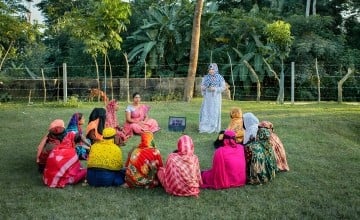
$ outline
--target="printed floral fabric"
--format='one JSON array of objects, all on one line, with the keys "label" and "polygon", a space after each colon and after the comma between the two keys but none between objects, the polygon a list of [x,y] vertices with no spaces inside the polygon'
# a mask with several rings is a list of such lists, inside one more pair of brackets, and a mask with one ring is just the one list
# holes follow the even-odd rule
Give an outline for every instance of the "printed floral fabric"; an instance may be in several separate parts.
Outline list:
[{"label": "printed floral fabric", "polygon": [[274,179],[277,171],[276,161],[274,153],[271,145],[269,141],[270,135],[270,131],[266,128],[259,128],[258,130],[256,139],[250,142],[246,146],[246,156],[248,169],[247,173],[248,177],[248,184],[261,184],[266,183]]},{"label": "printed floral fabric", "polygon": [[261,127],[268,128],[270,132],[270,138],[269,140],[274,152],[276,160],[277,167],[279,170],[280,171],[288,171],[290,170],[288,164],[285,149],[283,145],[283,144],[278,136],[274,131],[273,125],[271,122],[267,121],[262,121],[261,123],[260,121],[259,127]]},{"label": "printed floral fabric", "polygon": [[155,187],[159,184],[157,176],[157,172],[159,168],[163,166],[163,164],[160,152],[156,147],[153,140],[153,134],[150,132],[146,132],[141,134],[141,142],[138,147],[134,148],[129,154],[128,158],[125,165],[127,167],[126,172],[125,181],[129,187],[140,187],[151,188]]}]

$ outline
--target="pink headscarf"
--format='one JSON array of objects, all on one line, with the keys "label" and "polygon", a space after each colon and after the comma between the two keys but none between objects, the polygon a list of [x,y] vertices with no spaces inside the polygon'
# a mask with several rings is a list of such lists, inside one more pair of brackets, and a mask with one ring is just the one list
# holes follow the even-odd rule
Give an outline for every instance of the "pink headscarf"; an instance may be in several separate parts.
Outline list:
[{"label": "pink headscarf", "polygon": [[164,188],[169,194],[180,196],[195,196],[197,197],[200,192],[199,188],[202,183],[198,158],[194,153],[194,145],[192,139],[188,135],[184,135],[179,138],[178,143],[178,153],[171,153],[168,158],[165,167],[159,168],[158,177]]},{"label": "pink headscarf", "polygon": [[225,130],[223,138],[224,146],[237,147],[236,138],[236,133],[232,130]]}]

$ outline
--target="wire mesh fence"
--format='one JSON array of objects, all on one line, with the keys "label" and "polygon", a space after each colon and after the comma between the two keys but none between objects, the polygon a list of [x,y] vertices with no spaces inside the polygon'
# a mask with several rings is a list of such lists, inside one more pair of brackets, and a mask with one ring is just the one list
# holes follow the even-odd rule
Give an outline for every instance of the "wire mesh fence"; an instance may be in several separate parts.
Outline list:
[{"label": "wire mesh fence", "polygon": [[[131,98],[132,93],[137,92],[141,93],[144,101],[178,100],[182,100],[186,81],[186,77],[175,78],[171,77],[147,78],[114,78],[110,79],[100,78],[98,82],[95,78],[73,77],[67,79],[66,93],[62,78],[44,79],[46,80],[26,78],[18,79],[17,78],[9,79],[0,83],[0,102],[10,101],[29,102],[39,101],[41,102],[60,101],[64,99],[64,93],[68,97],[74,97],[81,101],[92,101],[97,100],[98,93],[94,93],[93,89],[99,89],[103,91],[108,99],[115,99],[125,101]],[[321,85],[319,91],[315,85],[307,84],[309,85],[295,85],[294,93],[295,101],[318,101],[320,90],[320,98],[323,101],[337,101],[338,97],[338,89],[336,83],[331,87]],[[229,90],[224,93],[224,98],[228,98],[236,100],[256,101],[257,93],[256,83],[246,85],[239,83],[229,84]],[[360,77],[355,75],[349,78],[349,83],[344,83],[343,88],[343,101],[360,101],[360,86],[354,86],[354,81],[359,81]],[[271,100],[276,101],[278,95],[279,87],[275,85],[267,85],[262,82],[260,100]],[[200,87],[201,77],[197,77],[194,86],[194,97],[201,97]],[[291,85],[285,82],[285,101],[290,101],[291,95]],[[328,80],[325,76],[322,81]],[[104,98],[99,94],[100,99]]]}]

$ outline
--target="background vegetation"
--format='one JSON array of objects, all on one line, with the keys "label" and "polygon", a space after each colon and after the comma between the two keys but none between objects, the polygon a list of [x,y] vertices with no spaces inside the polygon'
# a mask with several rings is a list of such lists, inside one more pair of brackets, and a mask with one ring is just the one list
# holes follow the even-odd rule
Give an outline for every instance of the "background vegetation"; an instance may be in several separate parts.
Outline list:
[{"label": "background vegetation", "polygon": [[[80,184],[62,189],[51,189],[44,186],[40,175],[38,174],[35,161],[37,146],[52,119],[61,118],[67,123],[73,113],[77,111],[83,112],[86,118],[94,107],[101,107],[100,103],[69,103],[62,105],[55,103],[27,105],[23,104],[2,104],[0,118],[2,125],[0,143],[1,178],[0,185],[0,219],[7,219],[190,219],[359,219],[360,215],[359,185],[360,153],[360,109],[359,105],[328,103],[314,104],[278,105],[272,102],[244,102],[223,100],[222,123],[224,128],[229,122],[228,112],[232,106],[240,106],[244,112],[252,112],[262,120],[268,120],[274,123],[275,131],[284,143],[290,168],[289,172],[278,174],[273,182],[265,185],[254,186],[248,185],[244,187],[224,190],[202,190],[199,198],[187,198],[170,196],[160,187],[152,190],[115,188],[94,188]],[[195,145],[195,151],[199,158],[202,170],[210,167],[214,150],[212,144],[217,134],[201,134],[197,133],[198,123],[198,113],[202,99],[195,99],[191,103],[177,102],[151,102],[151,116],[159,121],[162,130],[155,134],[155,140],[164,160],[175,149],[180,133],[167,131],[168,116],[186,116],[187,122],[185,133],[193,138]],[[123,154],[126,156],[130,148],[139,143],[139,136],[134,136],[123,149]],[[123,122],[126,103],[120,103],[120,109],[118,113],[119,121]]]},{"label": "background vegetation", "polygon": [[[107,77],[134,77],[184,77],[188,75],[194,5],[201,1],[183,0],[134,0],[128,2],[105,0],[72,1],[62,0],[42,0],[37,6],[44,16],[44,24],[32,24],[27,21],[29,17],[28,11],[21,0],[1,0],[0,5],[1,17],[0,34],[0,82],[21,77],[42,77],[55,78],[62,75],[62,63],[67,63],[69,77],[88,77],[92,78]],[[297,95],[297,100],[310,99],[334,100],[337,95],[337,83],[350,71],[350,76],[345,83],[348,89],[344,93],[354,94],[349,101],[360,101],[359,79],[360,45],[358,38],[360,34],[359,1],[349,0],[279,0],[209,0],[204,2],[204,7],[202,12],[197,77],[205,74],[208,62],[217,62],[235,94],[234,98],[240,100],[244,96],[255,95],[257,82],[265,88],[261,94],[270,94],[282,102],[281,92],[290,93],[290,82],[291,62],[295,62],[296,75],[295,88],[300,91]]]}]

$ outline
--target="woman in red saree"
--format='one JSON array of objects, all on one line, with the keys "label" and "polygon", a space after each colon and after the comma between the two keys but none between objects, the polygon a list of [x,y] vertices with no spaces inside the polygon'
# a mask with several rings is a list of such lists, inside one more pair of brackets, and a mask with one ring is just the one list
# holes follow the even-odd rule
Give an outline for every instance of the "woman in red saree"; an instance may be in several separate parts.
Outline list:
[{"label": "woman in red saree", "polygon": [[188,135],[184,135],[179,138],[177,146],[177,150],[169,155],[165,165],[165,167],[160,167],[157,174],[161,184],[164,188],[166,192],[172,195],[181,196],[193,196],[198,197],[200,192],[199,187],[202,182],[198,157],[194,153],[194,145],[192,139]]},{"label": "woman in red saree", "polygon": [[160,128],[158,124],[158,123],[155,119],[149,118],[148,113],[150,109],[150,106],[143,104],[140,103],[141,98],[139,93],[134,93],[133,96],[133,103],[130,105],[128,105],[125,111],[126,120],[124,126],[124,130],[126,131],[126,135],[131,136],[135,134],[140,134],[146,131],[149,131],[153,133],[161,129]]},{"label": "woman in red saree", "polygon": [[156,147],[153,140],[153,133],[149,132],[145,132],[141,134],[141,143],[131,151],[129,153],[127,160],[125,164],[126,170],[125,180],[128,187],[138,187],[151,188],[156,187],[159,183],[157,177],[157,172],[159,168],[163,166],[163,164],[160,152]]},{"label": "woman in red saree", "polygon": [[46,163],[48,157],[51,152],[55,146],[61,143],[64,138],[66,134],[66,130],[65,128],[64,121],[61,119],[57,119],[53,121],[52,121],[50,125],[49,124],[48,132],[42,139],[38,146],[37,153],[36,161],[38,165],[38,172],[43,173]]},{"label": "woman in red saree", "polygon": [[61,144],[57,145],[52,151],[48,157],[44,171],[43,180],[44,184],[52,188],[64,188],[68,184],[75,184],[86,178],[87,169],[82,168],[80,161],[75,150],[75,133],[69,132],[65,137]]}]

